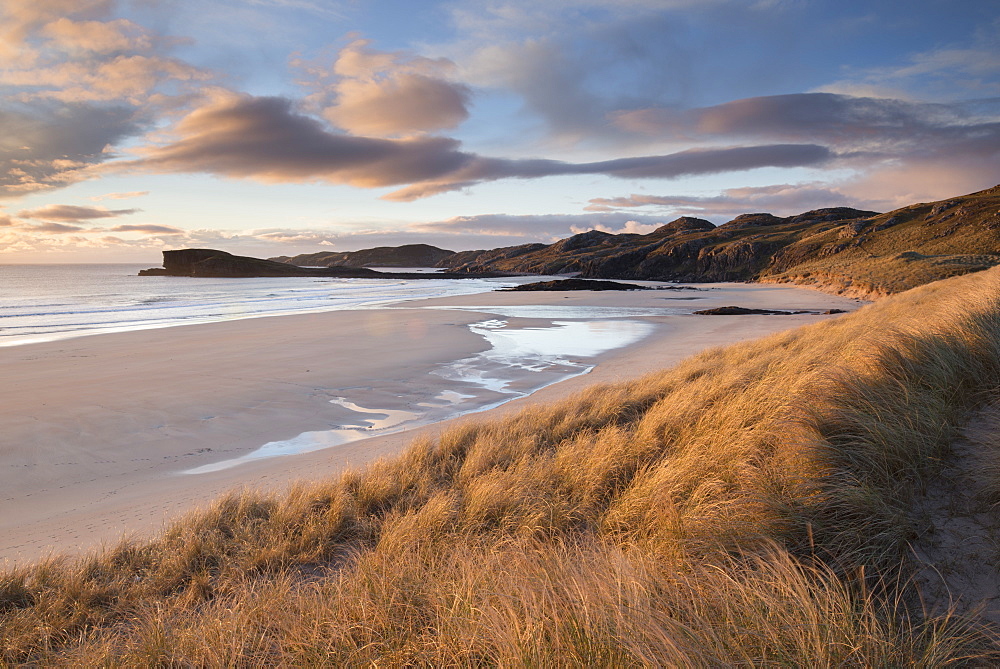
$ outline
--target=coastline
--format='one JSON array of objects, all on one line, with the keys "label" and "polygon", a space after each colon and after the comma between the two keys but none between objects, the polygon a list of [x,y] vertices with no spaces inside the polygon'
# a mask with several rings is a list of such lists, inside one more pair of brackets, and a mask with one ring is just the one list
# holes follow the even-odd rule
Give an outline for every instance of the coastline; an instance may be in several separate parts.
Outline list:
[{"label": "coastline", "polygon": [[324,477],[398,451],[420,434],[433,434],[454,422],[516,411],[528,404],[564,397],[590,384],[631,378],[668,366],[704,348],[757,337],[824,318],[820,315],[704,317],[671,314],[628,317],[652,325],[652,334],[629,346],[608,350],[586,361],[593,369],[478,414],[470,413],[309,453],[254,460],[236,466],[195,475],[181,472],[253,452],[268,442],[292,439],[303,432],[329,429],[357,418],[338,398],[362,407],[403,411],[454,386],[434,370],[488,350],[490,345],[468,326],[501,317],[511,326],[538,327],[562,318],[598,323],[600,317],[506,317],[472,307],[503,308],[531,305],[566,314],[568,308],[621,309],[703,308],[731,304],[764,308],[855,308],[858,302],[795,287],[753,284],[705,284],[700,291],[658,291],[615,293],[492,293],[408,301],[391,308],[302,314],[101,335],[0,349],[0,368],[19,383],[6,389],[0,411],[5,444],[0,451],[0,471],[4,492],[0,501],[0,557],[12,565],[34,560],[51,552],[82,552],[103,543],[114,543],[123,532],[146,536],[180,514],[209,502],[224,491],[239,487],[282,488],[299,479]]}]

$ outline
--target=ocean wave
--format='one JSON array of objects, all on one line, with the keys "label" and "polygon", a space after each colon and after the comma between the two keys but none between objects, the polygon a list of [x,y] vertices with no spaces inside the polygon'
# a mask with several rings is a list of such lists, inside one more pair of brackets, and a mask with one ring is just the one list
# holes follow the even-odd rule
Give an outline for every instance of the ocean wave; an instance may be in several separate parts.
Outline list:
[{"label": "ocean wave", "polygon": [[186,277],[159,277],[150,281],[126,271],[129,267],[89,265],[76,267],[36,266],[0,267],[0,278],[8,295],[0,295],[0,343],[5,346],[107,332],[279,315],[348,309],[377,309],[393,303],[417,299],[483,292],[516,284],[504,280],[390,279],[266,278],[233,280],[193,279]]}]

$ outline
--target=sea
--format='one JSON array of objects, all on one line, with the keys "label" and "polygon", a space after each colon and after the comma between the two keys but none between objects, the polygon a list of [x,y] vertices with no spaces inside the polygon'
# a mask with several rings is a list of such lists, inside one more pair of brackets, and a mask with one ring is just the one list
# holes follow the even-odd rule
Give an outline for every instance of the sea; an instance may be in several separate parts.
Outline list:
[{"label": "sea", "polygon": [[224,279],[158,276],[142,277],[137,272],[151,265],[147,264],[0,264],[0,346],[20,345],[80,336],[228,320],[347,309],[375,308],[404,300],[474,294],[523,283],[528,279],[427,279],[417,280],[296,277]]}]

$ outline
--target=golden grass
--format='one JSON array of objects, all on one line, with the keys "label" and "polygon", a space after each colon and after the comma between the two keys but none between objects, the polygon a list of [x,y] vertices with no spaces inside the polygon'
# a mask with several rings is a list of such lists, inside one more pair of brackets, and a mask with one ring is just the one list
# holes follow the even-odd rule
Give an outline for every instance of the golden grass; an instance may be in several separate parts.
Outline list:
[{"label": "golden grass", "polygon": [[926,617],[904,605],[906,544],[914,531],[904,513],[967,415],[994,386],[1000,373],[1000,271],[992,270],[921,287],[842,317],[754,342],[713,350],[630,383],[596,386],[562,403],[534,407],[507,419],[471,423],[414,444],[401,456],[328,481],[301,485],[283,496],[236,493],[178,522],[156,542],[128,543],[82,560],[57,559],[0,576],[0,657],[4,662],[64,665],[534,665],[538,666],[899,665],[935,666],[1000,660],[995,640],[973,621],[953,616]]},{"label": "golden grass", "polygon": [[974,253],[970,254],[926,255],[911,251],[884,255],[872,255],[868,251],[852,250],[829,257],[802,263],[790,269],[760,277],[763,282],[790,283],[817,288],[828,292],[863,298],[874,298],[897,293],[932,282],[987,269],[1000,264],[1000,256]]}]

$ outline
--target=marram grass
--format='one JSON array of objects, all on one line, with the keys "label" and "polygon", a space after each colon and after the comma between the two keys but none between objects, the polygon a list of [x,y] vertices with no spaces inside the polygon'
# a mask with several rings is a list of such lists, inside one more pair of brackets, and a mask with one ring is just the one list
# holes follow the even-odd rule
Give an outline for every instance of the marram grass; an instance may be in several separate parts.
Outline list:
[{"label": "marram grass", "polygon": [[1000,662],[996,639],[973,619],[923,613],[907,594],[907,543],[916,531],[905,514],[971,410],[981,404],[1000,378],[1000,269],[918,287],[845,316],[752,342],[708,351],[674,367],[625,384],[595,386],[564,402],[530,408],[509,418],[471,423],[415,443],[402,455],[326,482],[303,484],[282,495],[236,493],[178,522],[154,542],[127,543],[83,559],[54,559],[0,575],[0,658],[4,663],[85,666],[404,666],[942,666]]}]

